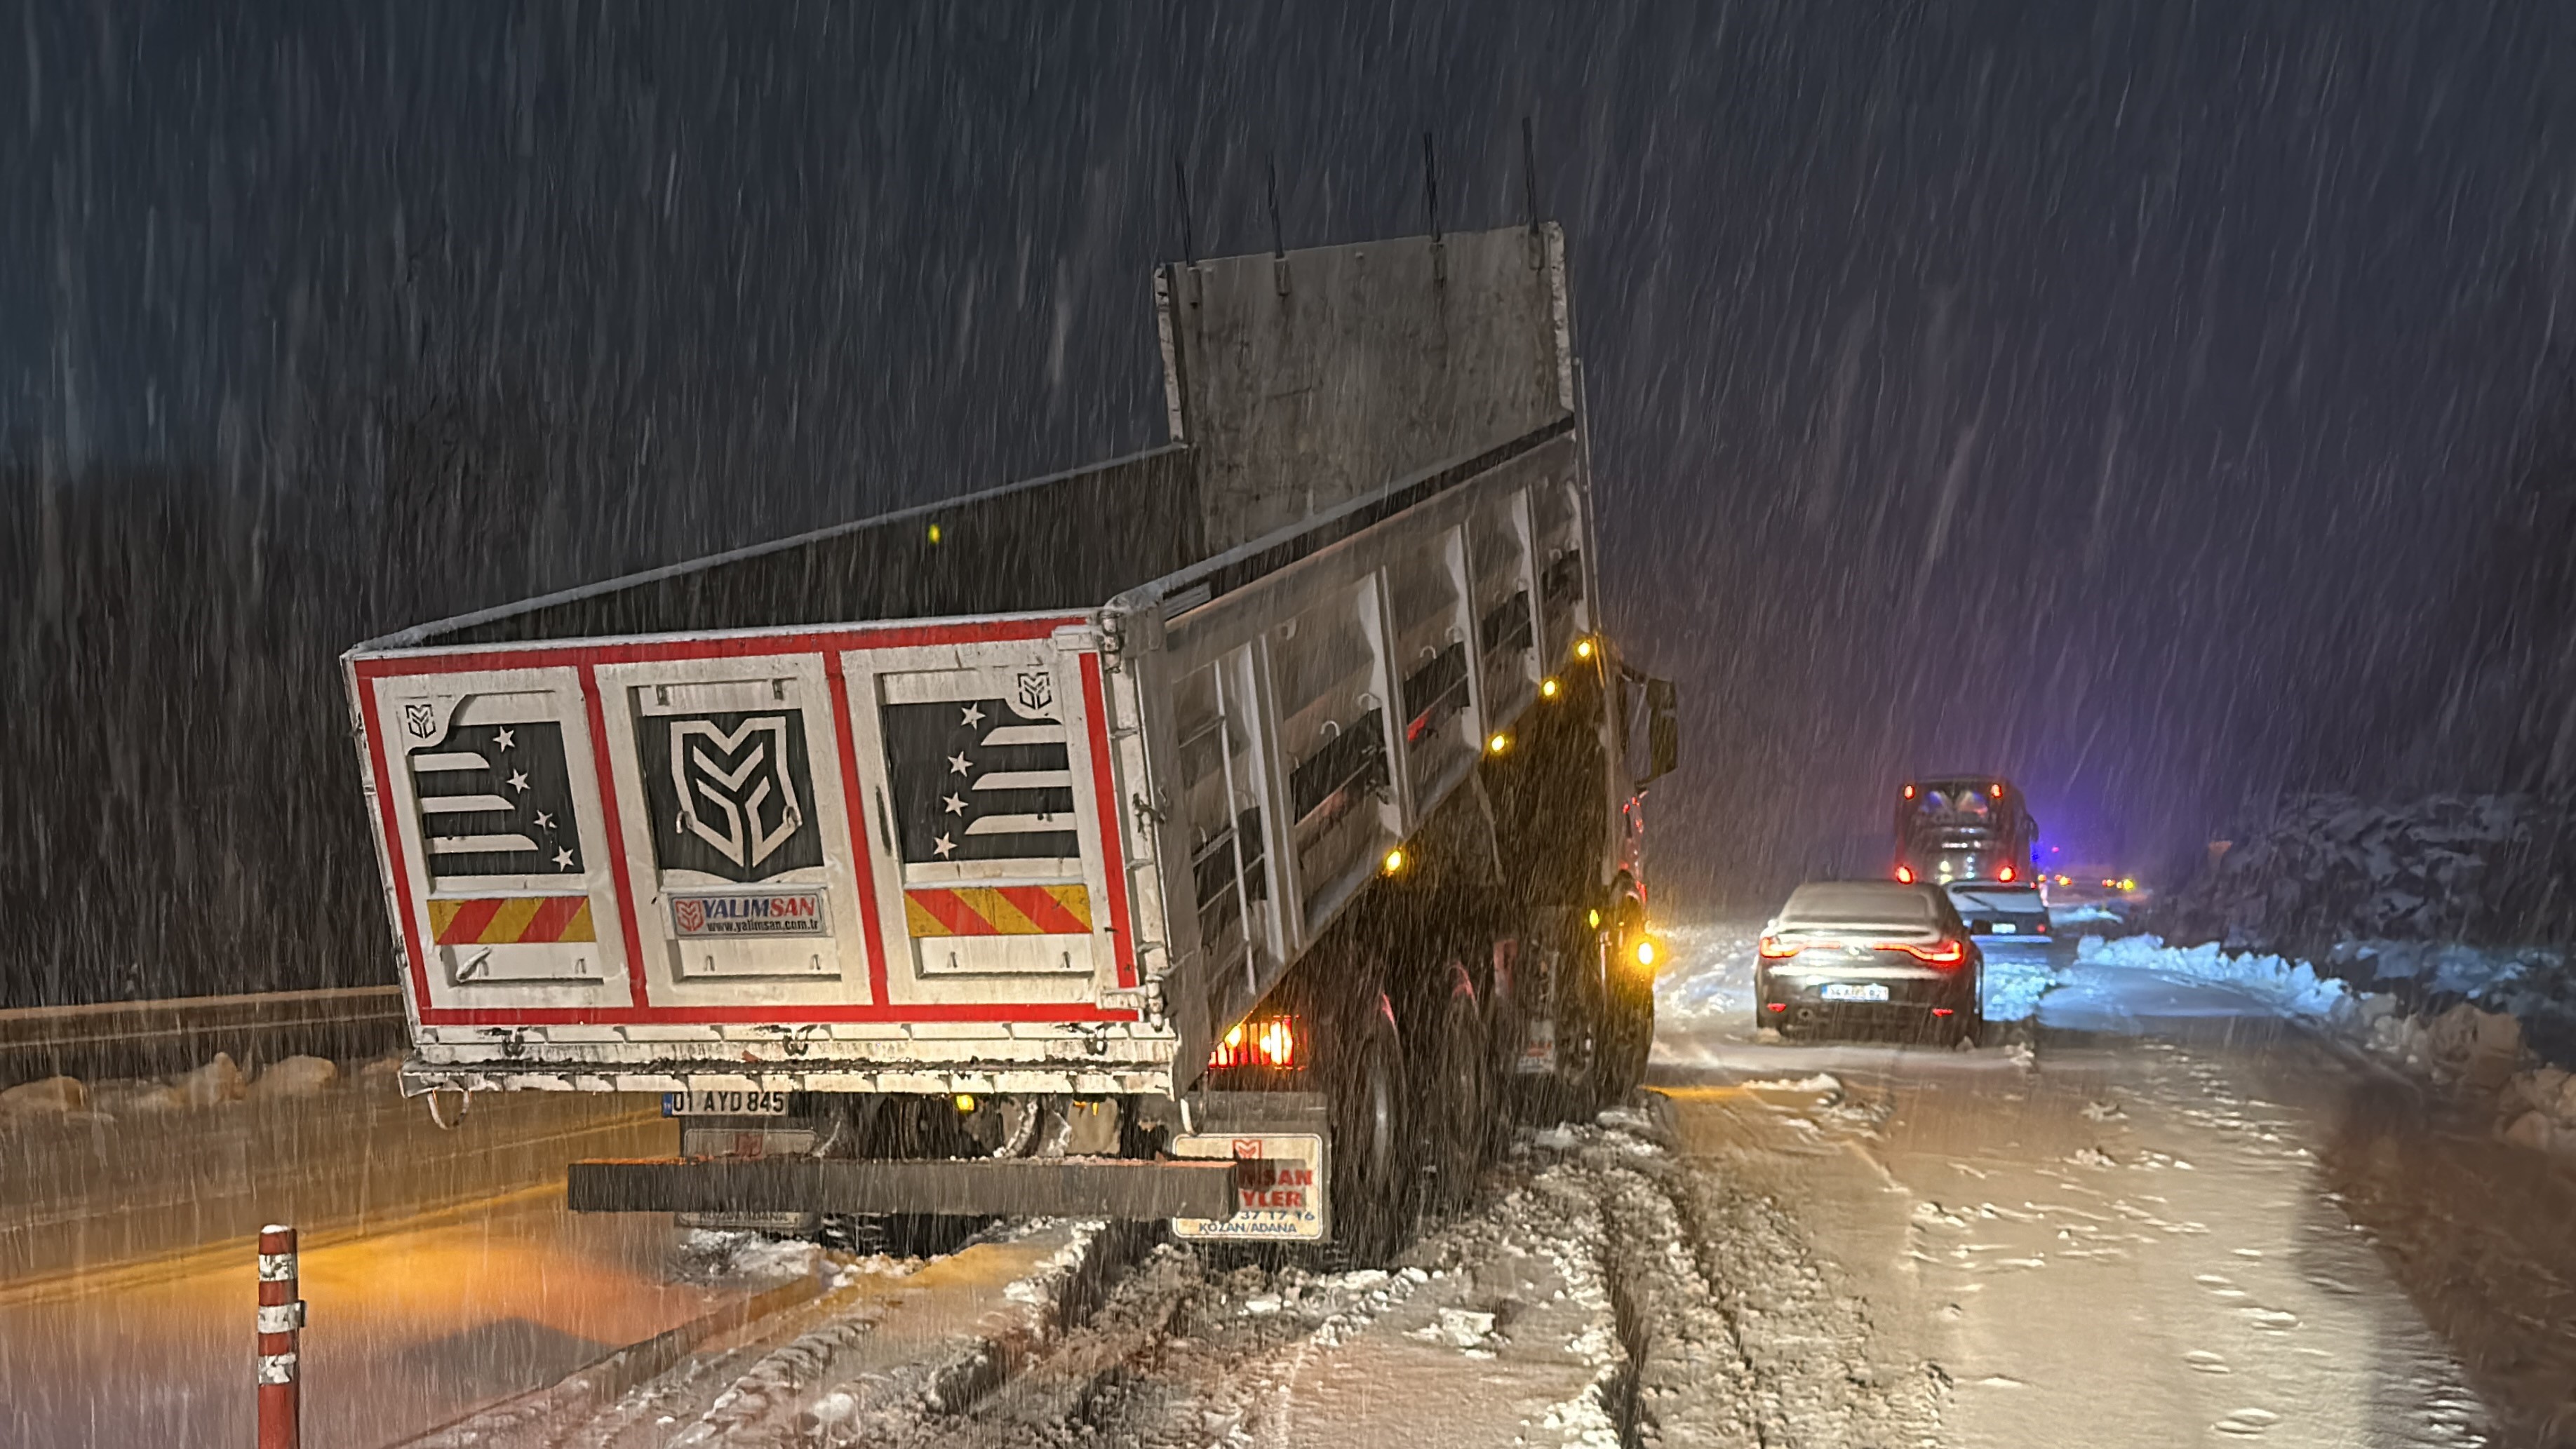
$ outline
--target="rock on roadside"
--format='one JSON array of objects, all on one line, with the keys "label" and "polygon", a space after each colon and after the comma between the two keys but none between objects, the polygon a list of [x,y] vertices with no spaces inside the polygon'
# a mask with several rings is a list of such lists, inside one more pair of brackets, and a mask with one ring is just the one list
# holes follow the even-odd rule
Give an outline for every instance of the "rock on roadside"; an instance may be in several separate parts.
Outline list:
[{"label": "rock on roadside", "polygon": [[183,1098],[177,1089],[159,1080],[111,1079],[91,1084],[90,1101],[94,1110],[117,1116],[174,1111],[184,1106]]},{"label": "rock on roadside", "polygon": [[288,1057],[269,1065],[249,1087],[248,1094],[254,1101],[317,1096],[336,1084],[341,1074],[337,1064],[326,1058],[304,1055]]},{"label": "rock on roadside", "polygon": [[88,1110],[89,1095],[83,1083],[73,1077],[57,1075],[0,1090],[0,1117],[63,1116]]},{"label": "rock on roadside", "polygon": [[190,1107],[207,1107],[241,1099],[248,1089],[245,1076],[230,1054],[219,1052],[211,1062],[174,1078],[173,1083],[183,1104]]}]

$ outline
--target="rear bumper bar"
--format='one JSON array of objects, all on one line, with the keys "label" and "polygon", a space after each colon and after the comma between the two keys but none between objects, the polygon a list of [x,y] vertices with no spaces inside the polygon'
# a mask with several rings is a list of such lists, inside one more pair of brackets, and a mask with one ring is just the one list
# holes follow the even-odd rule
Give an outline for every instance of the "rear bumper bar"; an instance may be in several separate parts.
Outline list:
[{"label": "rear bumper bar", "polygon": [[797,1213],[919,1213],[968,1216],[1068,1216],[1150,1220],[1174,1217],[1231,1218],[1237,1207],[1236,1162],[1083,1158],[915,1160],[893,1161],[797,1158],[668,1158],[576,1161],[568,1169],[567,1206],[576,1212]]}]

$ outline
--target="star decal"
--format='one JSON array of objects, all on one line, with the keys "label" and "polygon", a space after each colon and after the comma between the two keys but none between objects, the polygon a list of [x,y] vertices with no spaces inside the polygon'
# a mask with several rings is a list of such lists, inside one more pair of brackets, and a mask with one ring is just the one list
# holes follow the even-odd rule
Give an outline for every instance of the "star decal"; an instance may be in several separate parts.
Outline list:
[{"label": "star decal", "polygon": [[512,730],[506,727],[497,729],[494,742],[495,748],[506,751],[512,748],[514,744],[514,735]]},{"label": "star decal", "polygon": [[961,726],[970,728],[979,726],[983,716],[980,704],[970,703],[962,707]]},{"label": "star decal", "polygon": [[523,772],[514,771],[509,777],[508,782],[511,787],[523,793],[527,792],[530,788],[528,776]]},{"label": "star decal", "polygon": [[947,812],[951,814],[963,814],[966,808],[966,802],[963,798],[953,795],[943,796],[943,804]]},{"label": "star decal", "polygon": [[933,849],[935,853],[943,859],[951,855],[956,848],[952,839],[949,835],[943,834],[935,838]]},{"label": "star decal", "polygon": [[555,864],[559,869],[572,870],[574,863],[572,852],[568,849],[558,849],[553,858]]},{"label": "star decal", "polygon": [[537,812],[534,816],[534,822],[538,828],[552,830],[556,825],[551,814],[544,812]]},{"label": "star decal", "polygon": [[953,773],[961,776],[968,775],[972,770],[971,760],[962,752],[947,759]]}]

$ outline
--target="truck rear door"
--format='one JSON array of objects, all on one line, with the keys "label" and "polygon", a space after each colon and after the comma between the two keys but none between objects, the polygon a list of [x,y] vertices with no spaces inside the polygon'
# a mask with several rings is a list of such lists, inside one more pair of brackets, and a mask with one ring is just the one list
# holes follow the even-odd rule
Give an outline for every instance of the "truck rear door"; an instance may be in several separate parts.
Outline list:
[{"label": "truck rear door", "polygon": [[822,631],[764,632],[351,655],[349,666],[388,885],[419,1020],[426,1030],[524,1029],[542,1038],[638,1041],[744,1022],[828,1031],[838,1026],[1125,1019],[1097,1011],[1098,991],[1133,983],[1134,963],[1113,812],[1095,635],[1081,618],[1028,617]]}]

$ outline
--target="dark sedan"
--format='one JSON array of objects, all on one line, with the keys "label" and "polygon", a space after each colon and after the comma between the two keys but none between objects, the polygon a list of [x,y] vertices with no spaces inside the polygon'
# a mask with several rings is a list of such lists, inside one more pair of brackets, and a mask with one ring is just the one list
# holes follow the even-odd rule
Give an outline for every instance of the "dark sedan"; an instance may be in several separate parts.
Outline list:
[{"label": "dark sedan", "polygon": [[1800,885],[1760,936],[1756,989],[1756,1023],[1792,1036],[1872,1026],[1915,1040],[1973,1041],[1982,1029],[1982,953],[1947,896],[1938,886],[1870,881],[1826,881]]}]

